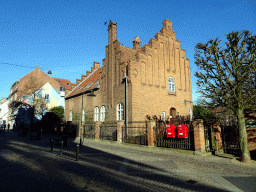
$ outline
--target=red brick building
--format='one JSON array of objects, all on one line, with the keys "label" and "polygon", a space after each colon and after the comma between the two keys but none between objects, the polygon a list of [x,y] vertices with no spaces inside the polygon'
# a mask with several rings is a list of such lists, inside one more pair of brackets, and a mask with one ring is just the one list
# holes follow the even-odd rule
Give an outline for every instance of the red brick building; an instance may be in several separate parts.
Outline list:
[{"label": "red brick building", "polygon": [[[164,118],[171,117],[192,115],[192,106],[191,71],[189,61],[186,57],[186,51],[180,48],[181,42],[175,39],[175,33],[172,29],[172,21],[165,19],[160,33],[156,33],[155,38],[150,39],[149,43],[141,47],[141,42],[138,36],[133,41],[133,49],[125,46],[121,45],[117,38],[117,24],[111,21],[108,26],[108,44],[106,47],[106,58],[103,59],[103,67],[100,68],[100,63],[95,62],[91,70],[86,75],[82,75],[81,79],[77,79],[76,84],[72,84],[70,88],[66,89],[65,106],[65,114],[66,120],[81,122],[81,117],[84,121],[84,114],[88,114],[93,117],[94,121],[116,121],[124,119],[125,91],[125,84],[121,82],[126,73],[128,76],[128,121],[130,122],[146,120],[146,115],[156,115]],[[86,95],[90,93],[92,89],[97,97],[87,97]]]}]

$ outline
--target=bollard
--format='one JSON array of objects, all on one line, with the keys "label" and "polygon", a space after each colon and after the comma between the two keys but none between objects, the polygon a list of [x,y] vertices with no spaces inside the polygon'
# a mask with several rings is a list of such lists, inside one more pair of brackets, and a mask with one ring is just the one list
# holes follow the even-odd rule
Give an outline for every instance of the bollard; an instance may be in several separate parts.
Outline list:
[{"label": "bollard", "polygon": [[82,146],[82,138],[80,136],[80,149]]},{"label": "bollard", "polygon": [[61,140],[61,155],[62,157],[63,149],[63,140]]},{"label": "bollard", "polygon": [[53,151],[53,140],[50,140],[51,146],[51,154]]},{"label": "bollard", "polygon": [[79,144],[77,144],[76,153],[76,161],[78,161],[79,151]]}]

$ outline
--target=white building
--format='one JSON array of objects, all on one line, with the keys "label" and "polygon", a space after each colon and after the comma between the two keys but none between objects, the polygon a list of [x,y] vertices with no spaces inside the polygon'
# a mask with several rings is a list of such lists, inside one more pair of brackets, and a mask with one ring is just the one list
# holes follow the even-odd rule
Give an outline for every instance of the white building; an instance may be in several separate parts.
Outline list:
[{"label": "white building", "polygon": [[3,97],[0,101],[0,125],[6,124],[7,125],[8,109],[8,99],[4,98]]}]

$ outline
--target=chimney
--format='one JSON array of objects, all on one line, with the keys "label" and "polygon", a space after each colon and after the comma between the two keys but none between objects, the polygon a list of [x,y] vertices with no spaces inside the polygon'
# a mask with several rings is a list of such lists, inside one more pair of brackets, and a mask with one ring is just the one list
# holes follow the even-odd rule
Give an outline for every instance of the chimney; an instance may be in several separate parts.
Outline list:
[{"label": "chimney", "polygon": [[117,23],[115,23],[110,20],[108,27],[108,32],[109,30],[108,35],[109,33],[108,37],[109,35],[109,41],[108,43],[109,45],[113,43],[113,40],[114,42],[117,38]]},{"label": "chimney", "polygon": [[138,36],[134,38],[133,43],[133,49],[138,50],[140,48],[140,44],[141,42],[139,38],[139,36]]}]

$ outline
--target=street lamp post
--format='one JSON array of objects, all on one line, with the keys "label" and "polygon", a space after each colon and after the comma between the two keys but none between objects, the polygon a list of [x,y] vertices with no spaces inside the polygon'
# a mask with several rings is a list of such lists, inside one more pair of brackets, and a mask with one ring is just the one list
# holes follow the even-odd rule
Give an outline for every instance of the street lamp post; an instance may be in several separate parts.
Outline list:
[{"label": "street lamp post", "polygon": [[126,138],[128,138],[128,86],[127,88],[128,82],[128,77],[126,73],[125,74],[125,75],[123,79],[122,79],[124,83],[125,81],[125,130]]}]

